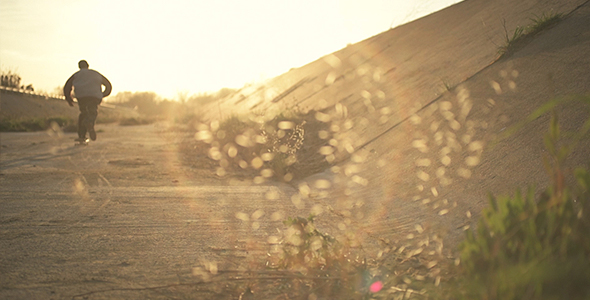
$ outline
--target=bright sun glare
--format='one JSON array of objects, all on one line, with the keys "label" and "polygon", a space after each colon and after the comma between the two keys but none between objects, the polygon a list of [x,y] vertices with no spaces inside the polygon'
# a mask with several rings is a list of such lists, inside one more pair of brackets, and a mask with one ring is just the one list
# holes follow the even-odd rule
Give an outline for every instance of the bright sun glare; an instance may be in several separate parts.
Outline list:
[{"label": "bright sun glare", "polygon": [[153,91],[165,97],[173,98],[180,92],[214,92],[224,87],[238,88],[249,82],[270,78],[315,60],[325,55],[384,31],[395,26],[457,2],[452,0],[427,0],[418,2],[373,0],[369,1],[273,1],[267,0],[245,1],[186,1],[182,0],[160,1],[58,1],[24,0],[20,1],[3,1],[0,5],[0,53],[3,69],[13,70],[20,74],[24,82],[33,84],[37,89],[52,92],[77,70],[76,62],[81,59],[87,59],[92,67],[107,76],[113,83],[114,94],[121,91]]}]

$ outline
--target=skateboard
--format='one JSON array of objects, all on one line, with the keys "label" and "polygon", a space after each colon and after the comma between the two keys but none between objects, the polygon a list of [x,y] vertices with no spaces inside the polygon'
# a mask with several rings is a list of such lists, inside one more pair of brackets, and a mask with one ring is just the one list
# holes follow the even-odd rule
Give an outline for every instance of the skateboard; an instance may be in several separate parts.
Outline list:
[{"label": "skateboard", "polygon": [[85,140],[77,141],[75,142],[75,146],[87,146],[90,140],[91,139],[86,138]]}]

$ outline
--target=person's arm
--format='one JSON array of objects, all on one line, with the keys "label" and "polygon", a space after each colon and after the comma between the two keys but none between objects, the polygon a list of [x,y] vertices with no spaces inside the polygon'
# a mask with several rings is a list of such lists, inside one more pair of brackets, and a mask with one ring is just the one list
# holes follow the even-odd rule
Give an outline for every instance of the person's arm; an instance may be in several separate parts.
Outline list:
[{"label": "person's arm", "polygon": [[72,87],[73,85],[73,81],[74,75],[72,75],[67,81],[63,89],[63,92],[66,100],[70,106],[73,106],[73,100],[71,96]]},{"label": "person's arm", "polygon": [[102,85],[106,86],[105,87],[105,89],[103,92],[103,98],[109,96],[112,90],[112,86],[109,80],[105,77],[101,75],[102,77]]}]

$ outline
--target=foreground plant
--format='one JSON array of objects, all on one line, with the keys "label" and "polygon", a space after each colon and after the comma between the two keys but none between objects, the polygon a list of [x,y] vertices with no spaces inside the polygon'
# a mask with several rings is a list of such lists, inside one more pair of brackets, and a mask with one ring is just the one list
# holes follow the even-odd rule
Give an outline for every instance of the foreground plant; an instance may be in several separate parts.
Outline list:
[{"label": "foreground plant", "polygon": [[[564,163],[566,158],[577,141],[563,145],[559,143],[560,131],[555,114],[551,121],[549,132],[545,135],[545,144],[549,154],[544,161],[546,169],[552,180],[552,184],[537,198],[534,188],[530,188],[525,195],[519,191],[512,197],[500,197],[490,196],[490,205],[482,212],[482,216],[476,230],[467,231],[466,239],[460,246],[462,267],[465,277],[461,284],[461,296],[472,299],[588,299],[590,294],[590,222],[586,215],[590,209],[590,174],[586,168],[576,168],[573,174],[576,184],[568,185],[566,181],[567,173]],[[588,131],[588,121],[582,129],[582,134]]]}]

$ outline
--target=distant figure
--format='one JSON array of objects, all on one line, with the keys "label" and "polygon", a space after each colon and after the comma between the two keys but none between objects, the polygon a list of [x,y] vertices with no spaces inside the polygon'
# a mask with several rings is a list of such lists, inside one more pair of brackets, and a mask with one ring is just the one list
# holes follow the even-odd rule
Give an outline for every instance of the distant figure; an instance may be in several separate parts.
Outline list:
[{"label": "distant figure", "polygon": [[[112,92],[112,86],[108,79],[98,72],[89,68],[89,65],[86,60],[81,60],[78,64],[80,70],[73,74],[67,81],[63,89],[64,96],[69,105],[72,107],[74,102],[71,95],[72,87],[74,87],[74,93],[77,100],[80,111],[78,122],[78,139],[75,140],[81,142],[86,141],[86,133],[88,132],[91,140],[96,140],[96,134],[94,126],[98,112],[98,106],[102,101],[103,97],[107,97]],[[105,90],[101,90],[104,84]]]}]

